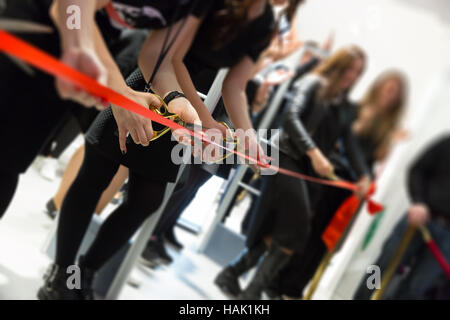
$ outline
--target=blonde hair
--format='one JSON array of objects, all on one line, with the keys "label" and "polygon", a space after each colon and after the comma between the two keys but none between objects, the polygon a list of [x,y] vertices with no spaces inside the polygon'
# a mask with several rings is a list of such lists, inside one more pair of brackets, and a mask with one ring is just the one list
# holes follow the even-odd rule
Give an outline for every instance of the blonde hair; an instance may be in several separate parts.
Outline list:
[{"label": "blonde hair", "polygon": [[365,64],[366,56],[362,49],[355,45],[352,45],[347,47],[342,48],[336,52],[330,57],[318,66],[313,72],[317,75],[327,80],[325,85],[324,85],[319,93],[320,98],[328,100],[335,98],[341,93],[340,84],[340,80],[348,69],[350,68],[356,59],[362,59]]},{"label": "blonde hair", "polygon": [[380,93],[384,85],[389,81],[394,80],[399,84],[400,88],[397,97],[388,108],[386,112],[376,117],[375,121],[365,128],[362,128],[360,134],[369,137],[378,145],[382,144],[389,139],[390,135],[396,128],[405,108],[407,91],[407,83],[406,78],[403,73],[395,70],[390,70],[383,73],[376,79],[360,102],[358,113],[362,112],[365,108],[369,108],[377,105]]}]

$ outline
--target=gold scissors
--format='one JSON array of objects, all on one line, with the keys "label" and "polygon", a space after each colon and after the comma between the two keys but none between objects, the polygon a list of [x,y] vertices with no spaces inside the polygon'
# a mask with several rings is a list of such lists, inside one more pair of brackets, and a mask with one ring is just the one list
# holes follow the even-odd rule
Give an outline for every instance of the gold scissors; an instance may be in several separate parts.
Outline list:
[{"label": "gold scissors", "polygon": [[[169,112],[167,104],[164,101],[161,96],[154,94],[161,101],[161,105],[159,108],[154,106],[150,106],[150,110],[167,119],[169,119],[189,130],[199,130],[203,131],[211,129],[209,128],[185,122],[177,114]],[[172,129],[169,127],[165,127],[158,130],[153,129],[154,135],[150,141],[150,142],[155,140],[161,137]],[[234,138],[230,141],[227,137],[223,137],[223,141],[224,143],[233,145],[235,150],[237,149],[239,142],[239,138]],[[226,127],[230,137],[234,136],[233,135],[231,128],[224,122],[218,122]],[[219,159],[216,159],[213,163],[221,161],[227,158],[233,154],[229,151],[226,155]]]}]

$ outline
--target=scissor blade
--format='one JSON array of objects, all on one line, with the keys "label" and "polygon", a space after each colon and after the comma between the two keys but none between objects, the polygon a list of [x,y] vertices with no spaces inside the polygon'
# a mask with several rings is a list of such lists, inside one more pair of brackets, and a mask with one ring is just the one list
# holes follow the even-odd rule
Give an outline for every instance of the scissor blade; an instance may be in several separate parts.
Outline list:
[{"label": "scissor blade", "polygon": [[30,76],[34,76],[35,73],[33,69],[28,65],[22,61],[15,57],[7,54],[5,55],[10,58],[13,62],[27,74]]},{"label": "scissor blade", "polygon": [[33,22],[23,20],[13,19],[6,19],[2,18],[0,21],[0,29],[12,32],[16,32],[37,33],[53,33],[54,31],[52,27]]}]

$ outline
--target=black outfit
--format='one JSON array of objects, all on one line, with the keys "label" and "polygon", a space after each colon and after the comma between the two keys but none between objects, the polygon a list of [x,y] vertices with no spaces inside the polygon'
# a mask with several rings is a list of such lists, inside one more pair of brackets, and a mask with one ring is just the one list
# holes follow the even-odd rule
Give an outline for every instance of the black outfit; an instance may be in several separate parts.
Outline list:
[{"label": "black outfit", "polygon": [[[34,75],[30,76],[6,56],[1,53],[0,62],[2,73],[0,80],[0,88],[5,107],[0,108],[0,137],[5,144],[3,148],[4,156],[0,160],[0,178],[1,184],[0,195],[0,217],[4,214],[15,192],[19,174],[25,172],[35,158],[50,142],[53,136],[72,112],[84,114],[82,124],[85,130],[87,130],[86,122],[90,124],[97,113],[94,109],[86,109],[73,102],[65,101],[59,98],[54,85],[54,78],[34,68]],[[26,0],[6,1],[6,6],[0,13],[1,18],[21,19],[51,26],[56,29],[48,15],[51,0],[38,0],[34,1]],[[54,56],[58,56],[60,52],[59,38],[56,32],[52,34],[18,34],[23,39]],[[107,43],[112,46],[119,38],[120,32],[112,30],[103,13],[98,13],[96,17],[101,31]],[[121,50],[116,50],[116,54],[120,55]],[[26,95],[22,89],[26,87]]]},{"label": "black outfit", "polygon": [[[147,147],[135,144],[129,136],[127,140],[127,152],[124,156],[121,151],[118,140],[118,129],[110,107],[102,111],[95,120],[86,135],[86,154],[82,167],[67,194],[62,205],[58,229],[56,261],[56,265],[63,266],[73,264],[77,252],[96,205],[103,191],[109,184],[121,163],[130,169],[128,192],[125,200],[103,224],[95,241],[86,255],[84,263],[95,271],[130,238],[146,218],[158,208],[162,200],[166,183],[175,181],[179,167],[172,162],[170,150],[177,144],[171,140],[171,135],[167,134],[154,141]],[[127,80],[127,84],[136,91],[144,91],[146,83],[140,71],[136,69]],[[155,26],[146,25],[150,28]]]},{"label": "black outfit", "polygon": [[[283,268],[287,267],[292,257],[283,252],[280,247],[290,249],[297,253],[306,249],[310,235],[314,229],[312,225],[314,204],[322,200],[323,186],[280,174],[270,176],[264,176],[261,193],[254,208],[246,243],[249,252],[256,252],[261,245],[265,236],[272,236],[272,243],[249,286],[239,294],[237,298],[248,299],[259,299],[263,290],[268,288]],[[293,87],[293,97],[288,107],[284,120],[279,142],[275,139],[274,144],[279,146],[280,151],[279,166],[290,170],[304,173],[311,176],[315,176],[311,163],[305,155],[306,151],[317,146],[323,152],[325,156],[329,155],[338,139],[343,138],[349,147],[348,152],[355,167],[361,169],[360,174],[366,172],[365,166],[358,154],[359,150],[352,134],[348,106],[344,97],[329,102],[316,98],[321,87],[321,79],[314,75],[310,75],[295,83]],[[233,273],[226,274],[229,268],[225,268],[216,278],[216,283],[221,280],[219,287],[223,290],[229,292],[239,289],[234,285]]]},{"label": "black outfit", "polygon": [[[86,155],[80,172],[68,192],[64,201],[60,216],[57,238],[57,252],[55,262],[60,268],[73,263],[80,244],[90,221],[96,204],[102,192],[108,185],[120,164],[127,166],[130,170],[130,179],[127,199],[111,215],[103,224],[93,244],[83,259],[83,264],[85,268],[96,271],[130,238],[146,218],[158,208],[162,200],[165,188],[167,182],[174,182],[179,167],[170,160],[171,150],[175,143],[168,134],[152,142],[148,148],[134,144],[129,137],[127,141],[127,152],[124,156],[119,149],[117,127],[110,108],[100,113],[86,135]],[[127,80],[129,86],[136,90],[143,90],[146,84],[140,72],[136,71]],[[40,292],[40,296],[47,297],[52,291],[53,285],[57,285],[59,281],[52,281],[50,277]],[[193,14],[199,16],[206,14],[205,8],[209,9],[212,2],[208,1],[202,1],[203,5],[200,10],[194,10]],[[92,174],[96,176],[92,182]],[[199,1],[193,3],[199,5]]]},{"label": "black outfit", "polygon": [[[330,103],[318,100],[316,96],[321,86],[320,79],[314,75],[310,75],[297,82],[293,89],[293,98],[286,113],[279,140],[280,156],[280,167],[286,168],[304,173],[309,175],[316,176],[309,160],[305,155],[306,151],[317,146],[325,156],[329,155],[339,138],[343,138],[348,147],[347,152],[353,166],[360,175],[368,171],[362,159],[356,142],[351,130],[351,120],[350,111],[345,99],[341,98]],[[265,182],[257,204],[254,209],[256,213],[253,217],[253,222],[247,240],[247,246],[251,247],[260,241],[264,235],[271,234],[279,244],[298,252],[304,249],[309,232],[312,216],[310,200],[320,199],[321,186],[283,175],[276,175],[264,177]]]},{"label": "black outfit", "polygon": [[[345,199],[353,194],[348,190],[325,186],[321,186],[321,198],[328,201],[317,201],[313,204],[314,214],[311,226],[311,233],[308,238],[306,246],[307,250],[300,252],[296,252],[287,266],[282,270],[277,278],[270,284],[268,292],[272,292],[276,296],[280,296],[285,295],[291,297],[297,297],[301,296],[304,289],[313,276],[328,249],[320,238],[333,217],[336,211]],[[336,147],[330,154],[329,158],[335,169],[336,175],[348,181],[357,181],[358,175],[352,166],[347,154],[347,147],[344,140],[339,139]],[[367,167],[372,169],[375,161],[375,153],[379,144],[369,137],[355,136],[359,148],[361,152],[360,155]],[[349,104],[349,116],[352,122],[357,118],[357,108],[354,104]]]},{"label": "black outfit", "polygon": [[[427,223],[427,227],[447,261],[450,257],[450,203],[449,199],[450,177],[450,170],[448,166],[450,159],[450,135],[445,135],[431,145],[417,158],[409,169],[407,186],[411,203],[424,203],[430,208],[431,220]],[[383,299],[398,299],[402,300],[409,299],[448,299],[448,292],[446,297],[439,296],[435,290],[449,284],[448,277],[444,276],[443,270],[438,264],[423,240],[420,232],[416,232],[407,248],[391,281],[387,288]],[[409,224],[407,214],[394,227],[392,234],[385,241],[382,252],[375,263],[382,271],[386,269]],[[373,293],[366,285],[366,278],[364,277],[353,299],[361,300],[370,299]]]},{"label": "black outfit", "polygon": [[[5,55],[1,53],[0,62],[2,73],[0,86],[4,107],[0,108],[0,136],[6,145],[2,148],[4,155],[0,161],[0,170],[6,170],[17,175],[25,171],[31,163],[42,147],[48,135],[53,131],[55,127],[69,110],[59,98],[54,87],[54,78],[34,69],[36,74],[31,78]],[[19,0],[17,1],[8,1],[5,9],[1,14],[1,18],[22,19],[53,26],[48,14],[48,5],[52,1],[31,1]],[[53,55],[59,55],[59,41],[56,34],[19,34],[21,38]],[[23,83],[28,83],[25,95],[23,91]],[[37,101],[40,107],[35,106]]]},{"label": "black outfit", "polygon": [[[256,63],[260,54],[270,44],[270,35],[274,32],[275,22],[272,8],[268,3],[263,14],[250,22],[238,33],[236,37],[222,47],[216,48],[211,45],[211,41],[208,37],[208,32],[213,23],[211,15],[207,17],[200,28],[195,40],[184,61],[198,92],[207,93],[219,69],[233,66],[246,56]],[[201,165],[191,165],[189,169],[189,183],[176,190],[170,202],[172,206],[168,206],[155,230],[154,235],[161,237],[172,228],[187,205],[191,202],[199,188],[214,174],[227,178],[232,165],[209,165],[203,164]],[[222,102],[220,100],[212,116],[218,121],[224,121],[231,125]],[[224,8],[224,1],[216,1],[213,10],[217,11]]]},{"label": "black outfit", "polygon": [[433,216],[436,217],[441,217],[450,221],[449,191],[450,189],[450,167],[447,165],[450,158],[450,139],[448,136],[435,143],[415,162],[410,171],[408,182],[408,189],[412,203],[424,203],[428,205]]},{"label": "black outfit", "polygon": [[[86,135],[85,157],[81,168],[62,205],[57,234],[57,245],[55,262],[38,294],[39,299],[88,299],[92,297],[92,293],[85,290],[73,290],[67,293],[67,288],[63,285],[67,276],[64,272],[65,267],[73,264],[80,245],[92,217],[96,205],[103,191],[110,183],[120,164],[127,166],[130,170],[128,191],[126,199],[108,218],[103,224],[94,242],[83,259],[82,268],[92,275],[116,252],[124,245],[148,216],[158,208],[162,200],[167,182],[174,181],[178,168],[170,159],[170,151],[172,146],[171,135],[166,135],[152,142],[148,148],[134,144],[129,138],[126,155],[122,154],[119,147],[117,127],[110,107],[99,114]],[[191,10],[177,10],[165,19],[166,24],[152,24],[153,19],[146,19],[145,28],[160,28],[178,20],[189,13],[199,16],[204,14],[203,8],[209,8],[209,1],[190,1],[188,6],[197,5]],[[141,73],[136,71],[127,80],[127,84],[136,91],[143,91],[146,85]],[[162,13],[156,9],[166,8],[166,3],[157,0],[145,2],[149,6],[143,12]],[[141,27],[135,15],[135,19],[127,22],[133,26]],[[92,276],[85,286],[90,287]],[[124,3],[137,3],[134,1],[120,1]],[[138,6],[143,7],[143,3],[139,1]]]},{"label": "black outfit", "polygon": [[[290,100],[292,99],[292,90],[294,83],[311,71],[320,61],[318,58],[312,58],[307,62],[298,66],[295,70],[295,74],[291,81],[291,84],[286,92],[276,116],[273,119],[268,129],[276,129],[280,128],[283,118]],[[260,82],[254,80],[249,82],[247,89],[247,94],[249,102],[249,111],[252,115],[252,108],[253,100],[260,85]],[[256,205],[256,201],[252,201],[251,206],[246,215],[241,225],[242,233],[247,234],[249,224],[251,220],[251,214],[255,212],[252,208]],[[249,183],[253,188],[260,189],[261,183],[261,179],[252,180],[253,176],[253,172],[247,171],[242,181],[245,183]],[[265,115],[268,108],[264,108],[262,111],[252,116],[252,121],[254,128],[258,128],[260,123]],[[226,218],[228,216],[233,208],[235,202],[238,195],[243,189],[239,187],[235,194],[232,201],[227,209],[225,216]],[[272,99],[278,88],[273,88],[272,92],[268,100],[267,105],[270,105]],[[269,135],[267,138],[270,139]]]},{"label": "black outfit", "polygon": [[[211,8],[211,5],[216,1],[204,0],[167,0],[163,1],[155,0],[112,0],[113,7],[120,17],[129,25],[138,29],[161,29],[182,19],[189,12],[196,16],[201,16]],[[114,21],[112,22],[118,27],[124,27]]]}]

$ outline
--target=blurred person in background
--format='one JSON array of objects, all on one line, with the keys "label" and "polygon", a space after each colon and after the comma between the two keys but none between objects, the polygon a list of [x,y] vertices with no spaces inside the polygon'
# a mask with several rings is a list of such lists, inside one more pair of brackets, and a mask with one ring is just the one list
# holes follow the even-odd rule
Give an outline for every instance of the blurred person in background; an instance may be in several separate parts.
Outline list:
[{"label": "blurred person in background", "polygon": [[[283,117],[286,111],[287,106],[292,98],[292,94],[293,84],[302,77],[306,75],[318,65],[329,53],[333,44],[334,36],[332,32],[327,39],[320,47],[316,42],[310,41],[304,42],[305,50],[299,62],[293,73],[290,86],[288,87],[275,116],[271,121],[268,129],[276,129],[280,128]],[[251,193],[249,194],[246,190],[239,187],[232,201],[228,207],[225,217],[229,216],[233,206],[244,198],[248,194],[252,197],[251,204],[241,224],[242,232],[246,234],[253,209],[256,204],[254,197]],[[252,110],[254,123],[259,124],[265,115],[266,111],[278,87],[270,88],[270,93],[266,93],[266,100],[257,97]],[[259,174],[254,174],[248,170],[242,181],[249,184],[253,188],[259,189],[261,183]],[[275,71],[279,64],[275,64]],[[264,91],[260,92],[261,96]],[[267,136],[269,141],[270,135]],[[267,90],[263,87],[262,89]]]},{"label": "blurred person in background", "polygon": [[[419,228],[423,226],[427,227],[445,259],[450,262],[450,169],[449,165],[450,159],[450,135],[446,134],[426,147],[409,167],[407,184],[410,203],[407,213],[402,217],[394,228],[391,235],[385,240],[380,256],[374,264],[380,267],[382,272],[386,270],[408,226]],[[421,235],[420,231],[416,231],[401,260],[393,278],[386,289],[384,299],[415,300],[423,300],[432,298],[431,291],[436,288],[444,275],[444,271],[432,254]],[[368,289],[365,277],[361,283],[354,297],[358,300],[369,299],[375,291]],[[448,276],[446,282],[448,289]]]},{"label": "blurred person in background", "polygon": [[[239,128],[246,130],[253,129],[248,103],[247,88],[261,55],[277,35],[279,28],[278,20],[284,17],[290,22],[303,0],[288,0],[268,1],[255,0],[242,2],[226,1],[217,1],[214,7],[215,12],[223,12],[223,8],[234,8],[235,13],[247,18],[245,22],[240,22],[233,26],[231,21],[224,20],[220,15],[213,14],[204,21],[192,46],[178,70],[188,69],[191,78],[183,83],[184,92],[199,112],[206,120],[202,120],[205,127],[218,129],[224,132],[226,127],[217,121],[226,122],[230,127]],[[193,164],[187,167],[186,182],[175,191],[154,233],[141,256],[140,262],[151,267],[159,263],[169,264],[172,260],[164,246],[164,238],[169,239],[169,243],[174,244],[179,250],[182,246],[174,236],[173,227],[186,206],[190,203],[201,186],[214,175],[227,178],[232,166],[224,164]],[[227,66],[229,70],[222,86],[222,102],[219,103],[211,116],[197,92],[208,92],[219,70]],[[216,31],[226,36],[227,43],[223,44],[218,43]],[[259,144],[254,136],[251,143],[259,149]],[[275,7],[279,13],[275,17]]]},{"label": "blurred person in background", "polygon": [[[407,93],[407,84],[406,79],[402,73],[394,70],[388,70],[380,75],[370,87],[364,97],[354,106],[351,102],[353,124],[352,130],[362,153],[362,157],[374,178],[375,163],[380,163],[385,160],[393,144],[396,140],[396,136],[399,131],[401,116],[404,112]],[[336,211],[345,199],[351,196],[351,192],[344,189],[322,186],[322,199],[327,201],[318,201],[312,205],[314,213],[311,232],[304,251],[296,253],[289,264],[284,268],[267,289],[266,293],[272,298],[284,297],[290,299],[298,299],[302,297],[302,292],[314,274],[327,250],[321,238],[323,233],[333,217]],[[356,182],[358,176],[351,164],[346,151],[348,147],[341,138],[330,156],[330,160],[335,170],[336,175],[345,180]]]},{"label": "blurred person in background", "polygon": [[[348,142],[350,159],[360,178],[357,193],[361,197],[367,192],[370,182],[368,172],[352,132],[347,99],[349,92],[364,70],[365,54],[361,49],[355,46],[349,46],[338,51],[325,61],[310,75],[294,83],[293,97],[287,109],[279,139],[275,139],[274,143],[280,150],[279,167],[318,177],[333,178],[334,169],[327,157],[340,137]],[[215,279],[215,283],[222,291],[242,299],[260,299],[262,292],[268,285],[289,262],[294,253],[303,251],[311,229],[312,217],[311,206],[312,196],[320,198],[320,186],[307,185],[305,181],[281,174],[264,177],[263,185],[250,226],[246,243],[247,247],[236,260],[222,271]],[[238,280],[240,276],[256,265],[262,256],[262,261],[257,268],[256,274],[245,289],[241,290]]]}]

